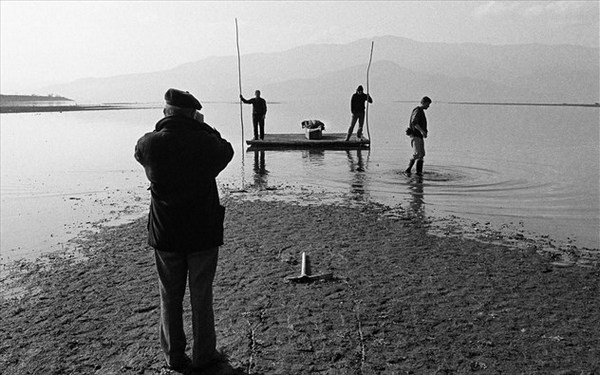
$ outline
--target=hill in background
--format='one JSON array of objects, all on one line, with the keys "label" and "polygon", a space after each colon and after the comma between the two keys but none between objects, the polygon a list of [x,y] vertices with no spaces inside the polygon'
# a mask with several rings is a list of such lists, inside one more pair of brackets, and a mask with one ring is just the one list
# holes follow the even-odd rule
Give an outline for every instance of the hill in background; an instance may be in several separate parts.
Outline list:
[{"label": "hill in background", "polygon": [[[369,83],[370,92],[380,100],[399,101],[407,100],[414,101],[426,94],[439,101],[574,103],[593,103],[599,101],[599,49],[565,45],[508,45],[424,43],[392,36],[374,38],[374,50]],[[270,101],[286,102],[304,99],[309,97],[325,101],[351,95],[359,84],[366,86],[366,71],[372,39],[364,39],[348,44],[307,45],[282,52],[242,55],[242,72],[244,95],[252,96],[255,89],[260,89]],[[234,102],[238,100],[238,79],[237,56],[213,57],[177,66],[172,69],[158,72],[83,79],[46,88],[47,92],[59,92],[80,102],[159,102],[169,86],[191,91],[203,101],[227,101]]]}]

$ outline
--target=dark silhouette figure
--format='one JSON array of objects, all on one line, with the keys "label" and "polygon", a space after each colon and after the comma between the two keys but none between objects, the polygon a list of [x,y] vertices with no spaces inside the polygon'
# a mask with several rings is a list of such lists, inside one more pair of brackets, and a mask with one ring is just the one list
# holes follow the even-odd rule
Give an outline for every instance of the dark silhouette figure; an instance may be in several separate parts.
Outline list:
[{"label": "dark silhouette figure", "polygon": [[413,151],[413,155],[409,162],[408,168],[404,172],[410,176],[412,168],[416,161],[416,173],[418,176],[422,176],[425,153],[425,146],[424,139],[428,137],[427,120],[425,114],[425,110],[427,110],[432,102],[429,97],[426,96],[421,99],[421,105],[414,108],[411,114],[409,125],[405,133],[411,137],[411,144]]},{"label": "dark silhouette figure", "polygon": [[[215,177],[231,162],[234,152],[231,144],[221,137],[220,133],[203,121],[203,117],[198,111],[203,107],[196,98],[187,92],[170,88],[165,94],[164,117],[157,123],[153,132],[147,133],[138,140],[135,149],[135,158],[143,167],[150,183],[151,201],[148,222],[148,244],[154,248],[160,295],[160,341],[168,368],[177,371],[198,370],[208,368],[222,361],[222,355],[217,352],[213,308],[213,282],[217,266],[219,248],[223,243],[223,225],[225,209],[220,203]],[[187,345],[183,321],[183,300],[188,279],[192,312],[193,342],[191,360],[185,353]]]},{"label": "dark silhouette figure", "polygon": [[259,139],[264,140],[264,135],[265,119],[267,111],[267,105],[265,99],[261,98],[261,94],[260,90],[255,90],[255,97],[247,100],[241,95],[240,96],[241,101],[247,104],[252,104],[253,108],[252,117],[253,121],[254,139],[255,140]]},{"label": "dark silhouette figure", "polygon": [[373,101],[369,94],[364,94],[362,85],[357,87],[356,92],[352,95],[351,100],[351,109],[352,117],[350,126],[345,140],[349,141],[352,135],[356,123],[358,120],[359,126],[357,132],[357,137],[362,140],[363,136],[363,128],[365,117],[365,102],[373,103]]}]

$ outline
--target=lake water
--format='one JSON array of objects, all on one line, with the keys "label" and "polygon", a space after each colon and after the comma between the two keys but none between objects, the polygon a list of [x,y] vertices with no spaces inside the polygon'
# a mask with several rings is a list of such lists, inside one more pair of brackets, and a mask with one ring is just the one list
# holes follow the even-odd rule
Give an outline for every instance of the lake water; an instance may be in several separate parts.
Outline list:
[{"label": "lake water", "polygon": [[[339,197],[339,201],[373,201],[392,206],[411,207],[417,196],[420,208],[428,215],[465,217],[498,226],[513,225],[556,242],[595,249],[599,248],[600,187],[599,108],[573,107],[469,105],[434,103],[427,112],[430,134],[426,142],[425,174],[422,183],[402,175],[411,153],[409,139],[403,134],[414,103],[377,102],[369,107],[369,131],[372,141],[371,151],[281,151],[249,152],[242,144],[239,104],[204,103],[205,121],[216,127],[236,148],[234,159],[218,180],[223,188],[306,189]],[[141,168],[133,158],[134,145],[140,136],[151,130],[163,112],[158,104],[155,108],[54,113],[1,114],[1,246],[0,263],[5,264],[21,258],[34,258],[45,252],[61,249],[69,238],[104,223],[118,223],[146,214],[149,200],[148,184]],[[318,119],[326,123],[326,132],[345,132],[349,122],[348,103],[271,103],[266,122],[267,133],[301,132],[301,120]],[[252,137],[250,107],[244,106],[245,139]]]}]

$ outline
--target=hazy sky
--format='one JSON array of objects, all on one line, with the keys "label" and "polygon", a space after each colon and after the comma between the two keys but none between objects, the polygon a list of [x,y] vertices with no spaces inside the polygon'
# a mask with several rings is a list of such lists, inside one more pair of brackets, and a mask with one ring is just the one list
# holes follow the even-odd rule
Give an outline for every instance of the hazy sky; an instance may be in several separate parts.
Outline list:
[{"label": "hazy sky", "polygon": [[599,1],[313,1],[61,1],[0,1],[1,73],[0,91],[5,94],[46,94],[38,89],[49,83],[68,82],[83,77],[99,77],[164,70],[188,62],[212,56],[236,55],[235,18],[238,18],[241,54],[281,51],[301,45],[313,43],[345,43],[376,36],[393,35],[425,42],[511,44],[537,43],[552,44],[572,44],[599,48]]}]

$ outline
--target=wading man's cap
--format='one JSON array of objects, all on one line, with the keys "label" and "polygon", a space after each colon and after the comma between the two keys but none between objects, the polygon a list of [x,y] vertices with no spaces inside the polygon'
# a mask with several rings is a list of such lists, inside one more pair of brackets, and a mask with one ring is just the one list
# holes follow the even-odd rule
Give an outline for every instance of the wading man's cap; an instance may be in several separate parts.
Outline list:
[{"label": "wading man's cap", "polygon": [[164,98],[167,104],[179,107],[186,108],[192,108],[198,110],[202,109],[202,105],[200,103],[193,95],[186,91],[171,88],[166,91]]}]

